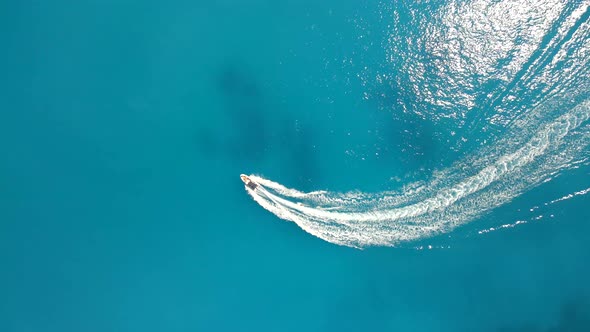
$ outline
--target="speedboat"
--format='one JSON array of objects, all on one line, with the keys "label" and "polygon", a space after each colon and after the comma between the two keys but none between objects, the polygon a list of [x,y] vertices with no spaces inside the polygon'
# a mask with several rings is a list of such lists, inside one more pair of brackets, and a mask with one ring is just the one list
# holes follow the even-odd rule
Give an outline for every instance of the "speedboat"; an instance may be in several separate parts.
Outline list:
[{"label": "speedboat", "polygon": [[246,186],[253,190],[255,190],[258,186],[258,184],[257,184],[250,179],[247,175],[243,174],[240,175],[241,180],[245,183]]}]

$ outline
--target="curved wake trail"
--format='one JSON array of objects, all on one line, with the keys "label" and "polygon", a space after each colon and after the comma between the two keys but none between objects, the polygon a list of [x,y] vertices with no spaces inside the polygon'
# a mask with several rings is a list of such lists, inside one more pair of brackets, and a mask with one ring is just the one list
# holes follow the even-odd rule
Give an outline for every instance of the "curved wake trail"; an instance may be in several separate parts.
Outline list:
[{"label": "curved wake trail", "polygon": [[[482,151],[479,160],[459,163],[438,175],[429,185],[415,186],[420,189],[400,192],[366,193],[335,193],[324,191],[305,193],[254,175],[249,177],[260,186],[256,190],[248,189],[250,194],[260,205],[280,218],[294,222],[304,230],[328,242],[357,248],[380,245],[389,246],[449,231],[467,222],[489,210],[507,202],[527,189],[549,179],[562,169],[570,167],[580,161],[578,153],[590,144],[590,134],[585,123],[590,117],[590,101],[585,101],[551,122],[543,124],[530,138],[515,149],[511,140],[499,143],[510,151],[495,158],[488,156],[489,151]],[[457,176],[458,170],[465,169],[466,164],[475,165],[488,162],[492,161],[471,176]]]},{"label": "curved wake trail", "polygon": [[[541,2],[472,0],[462,3],[452,2],[430,10],[413,3],[392,9],[394,26],[385,48],[390,50],[389,73],[378,75],[377,93],[384,86],[392,86],[391,100],[401,105],[401,109],[433,120],[457,118],[456,128],[467,125],[469,134],[493,124],[498,128],[497,135],[489,139],[494,143],[483,147],[446,169],[436,172],[428,183],[409,183],[402,190],[376,193],[318,191],[305,193],[255,175],[249,176],[258,186],[255,190],[245,187],[255,201],[280,218],[294,222],[304,230],[331,243],[360,248],[368,246],[392,246],[450,231],[507,202],[530,189],[585,161],[590,143],[590,35],[590,2],[566,2],[547,0]],[[467,114],[475,112],[475,117],[468,121]]]}]

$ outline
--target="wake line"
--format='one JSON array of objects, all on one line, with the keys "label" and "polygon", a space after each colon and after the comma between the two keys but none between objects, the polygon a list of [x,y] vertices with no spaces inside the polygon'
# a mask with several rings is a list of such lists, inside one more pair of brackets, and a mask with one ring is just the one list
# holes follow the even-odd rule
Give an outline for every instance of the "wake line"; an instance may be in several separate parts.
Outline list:
[{"label": "wake line", "polygon": [[[318,191],[307,193],[285,187],[278,183],[253,175],[249,177],[260,186],[255,190],[247,189],[257,203],[280,218],[294,222],[304,230],[331,243],[360,248],[375,245],[393,246],[405,241],[410,241],[452,230],[489,210],[507,202],[525,190],[546,180],[560,170],[572,164],[582,149],[590,143],[590,131],[584,129],[583,125],[590,117],[590,101],[585,101],[549,123],[544,124],[514,151],[506,152],[515,141],[509,138],[498,143],[505,149],[494,156],[481,156],[470,164],[458,163],[449,170],[441,172],[443,178],[434,179],[430,185],[418,190],[405,192],[359,193],[335,193],[327,191]],[[482,160],[490,161],[476,173],[458,180],[443,177],[475,164]]]}]

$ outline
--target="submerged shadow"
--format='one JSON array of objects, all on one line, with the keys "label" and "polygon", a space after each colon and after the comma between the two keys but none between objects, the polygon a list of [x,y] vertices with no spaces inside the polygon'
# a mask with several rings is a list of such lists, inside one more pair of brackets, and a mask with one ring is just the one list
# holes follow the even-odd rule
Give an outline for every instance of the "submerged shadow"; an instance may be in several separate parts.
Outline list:
[{"label": "submerged shadow", "polygon": [[562,306],[559,319],[553,327],[545,328],[536,327],[532,323],[524,326],[516,326],[502,327],[496,330],[498,332],[585,332],[590,331],[590,300],[587,298],[580,298],[572,299],[564,303]]},{"label": "submerged shadow", "polygon": [[289,116],[285,110],[279,110],[271,108],[272,98],[257,81],[256,77],[247,71],[246,66],[241,66],[236,63],[231,63],[222,66],[213,78],[212,82],[223,101],[224,118],[228,120],[223,126],[223,130],[207,128],[200,130],[196,135],[197,145],[201,153],[208,158],[219,160],[230,163],[243,171],[250,169],[258,169],[257,164],[276,156],[280,156],[281,160],[280,164],[287,170],[295,169],[297,172],[284,172],[297,174],[296,179],[298,183],[316,177],[317,170],[312,149],[313,134],[310,129],[300,130],[309,127],[302,124],[297,127],[295,119]]},{"label": "submerged shadow", "polygon": [[387,143],[381,156],[384,161],[389,162],[392,158],[399,164],[400,160],[409,170],[428,168],[438,161],[443,152],[440,134],[434,122],[421,115],[415,95],[405,90],[394,81],[386,81],[374,87],[377,92],[371,99],[374,103],[377,115],[382,120],[376,122],[384,124],[380,130],[384,135]]}]

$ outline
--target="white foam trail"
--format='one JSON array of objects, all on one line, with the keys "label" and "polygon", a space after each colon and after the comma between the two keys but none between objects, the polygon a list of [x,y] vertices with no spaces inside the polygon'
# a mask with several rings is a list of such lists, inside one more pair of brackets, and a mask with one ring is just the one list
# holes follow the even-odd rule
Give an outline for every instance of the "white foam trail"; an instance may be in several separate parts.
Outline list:
[{"label": "white foam trail", "polygon": [[555,204],[555,203],[570,199],[576,196],[589,194],[588,193],[590,192],[590,188],[588,188],[583,190],[575,192],[571,194],[566,195],[562,197],[551,201],[547,203],[546,204],[546,205]]},{"label": "white foam trail", "polygon": [[[477,131],[487,123],[497,125],[499,137],[493,143],[450,167],[434,174],[430,183],[410,183],[401,190],[376,193],[318,191],[305,193],[257,176],[249,176],[260,185],[256,190],[247,189],[256,202],[279,217],[294,222],[307,232],[332,243],[355,247],[378,245],[393,245],[449,231],[510,200],[530,188],[559,175],[562,170],[575,167],[587,157],[590,140],[590,101],[580,101],[588,97],[590,78],[590,30],[588,2],[568,4],[557,0],[545,0],[541,3],[526,1],[515,2],[478,0],[444,5],[436,16],[422,15],[423,6],[405,8],[412,16],[411,26],[416,27],[416,34],[406,29],[397,11],[392,9],[394,28],[388,43],[392,57],[384,71],[392,70],[392,74],[378,75],[376,87],[396,87],[413,95],[417,106],[405,101],[404,94],[392,93],[392,97],[404,111],[433,119],[457,117],[467,121],[467,114],[474,109],[481,113],[470,126]],[[488,91],[486,85],[491,82],[499,87]],[[362,79],[369,86],[371,74]],[[477,100],[483,100],[483,105],[476,105]],[[423,41],[409,43],[412,38]]]},{"label": "white foam trail", "polygon": [[494,232],[501,229],[513,228],[517,226],[522,224],[526,224],[528,222],[525,220],[517,220],[516,222],[509,224],[505,224],[495,227],[493,227],[486,229],[478,231],[478,234],[484,234]]},{"label": "white foam trail", "polygon": [[256,190],[246,189],[257,203],[280,218],[294,222],[307,232],[332,243],[359,248],[367,246],[380,245],[390,246],[448,231],[471,220],[485,212],[507,202],[525,190],[555,176],[561,169],[570,167],[590,142],[590,132],[586,123],[590,116],[590,101],[585,101],[548,123],[537,123],[547,111],[541,108],[531,112],[528,118],[520,121],[528,125],[516,125],[503,141],[498,141],[493,150],[486,150],[441,172],[427,185],[409,185],[407,191],[374,193],[336,193],[325,191],[305,193],[255,175],[249,175],[259,186]]}]

